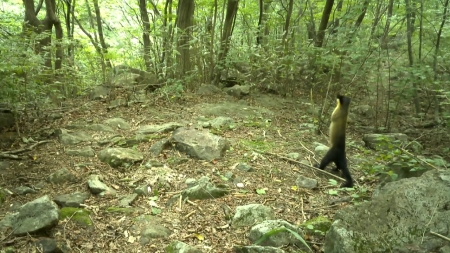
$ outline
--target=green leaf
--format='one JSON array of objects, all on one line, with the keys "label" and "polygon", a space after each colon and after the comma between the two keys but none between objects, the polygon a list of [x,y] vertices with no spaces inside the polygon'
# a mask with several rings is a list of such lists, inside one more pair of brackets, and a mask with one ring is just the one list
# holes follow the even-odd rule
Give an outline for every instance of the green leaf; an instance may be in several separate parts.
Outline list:
[{"label": "green leaf", "polygon": [[333,179],[329,179],[328,183],[331,185],[336,186],[338,185],[338,182],[337,181]]},{"label": "green leaf", "polygon": [[266,193],[265,189],[256,189],[256,193],[260,195],[265,195]]},{"label": "green leaf", "polygon": [[161,213],[161,209],[154,207],[152,207],[152,214],[155,215],[160,214]]},{"label": "green leaf", "polygon": [[329,190],[328,193],[330,195],[338,195],[338,191],[336,190]]}]

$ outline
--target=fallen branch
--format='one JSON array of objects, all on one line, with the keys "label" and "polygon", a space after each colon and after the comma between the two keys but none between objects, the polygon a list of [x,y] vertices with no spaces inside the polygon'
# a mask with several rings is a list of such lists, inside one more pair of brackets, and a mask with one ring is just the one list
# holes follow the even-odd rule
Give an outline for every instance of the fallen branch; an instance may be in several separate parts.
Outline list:
[{"label": "fallen branch", "polygon": [[4,153],[0,153],[0,158],[15,160],[20,160],[20,157],[16,155],[8,154]]},{"label": "fallen branch", "polygon": [[21,158],[15,154],[18,154],[33,150],[36,146],[46,143],[51,142],[49,141],[39,141],[41,142],[37,142],[28,147],[15,150],[7,151],[0,153],[0,158],[6,158],[15,160],[19,160]]},{"label": "fallen branch", "polygon": [[346,180],[340,177],[321,169],[311,166],[304,164],[300,162],[274,153],[266,152],[258,150],[254,150],[257,152],[262,154],[271,155],[282,159],[288,161],[302,166],[316,171],[329,176],[333,177],[338,180],[345,182]]},{"label": "fallen branch", "polygon": [[447,237],[432,231],[430,231],[430,234],[432,234],[445,240],[450,241],[450,238]]}]

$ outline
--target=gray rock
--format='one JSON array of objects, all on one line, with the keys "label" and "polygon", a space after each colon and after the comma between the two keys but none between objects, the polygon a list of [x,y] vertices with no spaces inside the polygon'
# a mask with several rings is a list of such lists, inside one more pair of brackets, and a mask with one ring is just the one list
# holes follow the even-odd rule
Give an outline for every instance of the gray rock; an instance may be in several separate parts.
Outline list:
[{"label": "gray rock", "polygon": [[131,128],[130,124],[125,120],[121,118],[112,118],[104,121],[104,123],[112,127],[120,129],[124,129],[126,130]]},{"label": "gray rock", "polygon": [[157,167],[163,167],[164,165],[164,164],[157,160],[149,160],[144,166],[149,169]]},{"label": "gray rock", "polygon": [[100,124],[94,124],[86,126],[86,130],[87,129],[100,132],[114,132],[114,131],[111,126]]},{"label": "gray rock", "polygon": [[33,189],[29,187],[25,186],[20,186],[14,189],[14,193],[15,193],[19,195],[25,195],[30,193],[31,194],[36,193],[36,190]]},{"label": "gray rock", "polygon": [[141,185],[137,187],[134,189],[134,193],[139,194],[137,195],[142,195],[144,196],[149,195],[150,186],[146,184],[145,185]]},{"label": "gray rock", "polygon": [[85,148],[75,149],[68,149],[66,150],[66,154],[72,156],[90,157],[94,157],[95,155],[95,154],[94,150],[90,147],[83,147]]},{"label": "gray rock", "polygon": [[236,207],[236,212],[232,220],[232,227],[241,227],[254,225],[255,223],[264,221],[265,220],[271,220],[275,218],[274,211],[269,207],[265,206],[261,204],[248,204],[250,205],[240,206]]},{"label": "gray rock", "polygon": [[188,187],[192,187],[196,185],[197,184],[197,180],[194,178],[187,178],[185,181],[185,182]]},{"label": "gray rock", "polygon": [[221,137],[217,136],[205,131],[200,131],[195,129],[187,128],[179,128],[173,133],[171,138],[171,142],[175,144],[176,149],[194,158],[210,161],[215,160],[213,159],[221,158],[230,147],[229,142],[225,139]]},{"label": "gray rock", "polygon": [[34,189],[39,190],[43,189],[46,185],[47,183],[44,181],[39,181],[34,187]]},{"label": "gray rock", "polygon": [[[450,222],[450,208],[448,208],[450,201],[450,171],[443,171],[434,170],[424,173],[421,177],[404,179],[389,183],[375,191],[371,201],[341,209],[336,214],[332,225],[325,238],[325,253],[390,252],[433,252],[447,245],[445,241],[427,232],[432,231],[440,234],[447,235]],[[395,230],[391,225],[395,223]]]},{"label": "gray rock", "polygon": [[61,195],[54,197],[54,202],[59,205],[57,206],[64,207],[80,207],[90,196],[90,194],[86,192],[76,192],[74,193]]},{"label": "gray rock", "polygon": [[250,246],[234,246],[233,249],[235,253],[284,253],[285,251],[279,248],[267,246],[264,246],[252,245]]},{"label": "gray rock", "polygon": [[108,164],[112,167],[114,168],[125,167],[125,168],[130,166],[137,162],[139,162],[143,160],[143,154],[138,151],[132,149],[122,148],[108,148],[101,150],[98,154],[98,156],[99,160]]},{"label": "gray rock", "polygon": [[56,184],[60,184],[68,182],[75,182],[76,180],[76,179],[75,175],[65,168],[63,168],[53,173],[48,177],[48,181],[51,183]]},{"label": "gray rock", "polygon": [[100,196],[109,195],[115,195],[116,193],[116,191],[108,186],[104,183],[102,181],[102,177],[98,175],[91,175],[88,179],[87,183],[88,187],[93,194],[99,194]]},{"label": "gray rock", "polygon": [[155,157],[159,156],[162,152],[163,150],[168,148],[172,145],[171,144],[169,140],[170,139],[163,139],[158,141],[151,146],[149,150],[150,154]]},{"label": "gray rock", "polygon": [[160,133],[164,133],[172,131],[178,128],[183,126],[183,124],[176,122],[170,122],[160,125],[150,125],[142,126],[137,132],[137,134],[144,134]]},{"label": "gray rock", "polygon": [[40,250],[37,252],[50,253],[55,253],[62,252],[60,248],[57,245],[56,241],[52,238],[40,238],[39,240],[35,242],[36,247]]},{"label": "gray rock", "polygon": [[161,238],[165,238],[169,237],[172,232],[162,224],[163,220],[159,217],[148,215],[142,215],[135,218],[135,224],[131,228],[131,232],[136,236],[140,235],[140,242],[143,246],[149,243],[153,240],[151,239]]},{"label": "gray rock", "polygon": [[206,84],[208,85],[203,85],[198,88],[197,93],[197,94],[202,95],[213,95],[218,94],[222,92],[221,89],[214,85],[210,85]]},{"label": "gray rock", "polygon": [[[248,237],[250,241],[254,243],[259,239],[265,234],[275,229],[287,228],[293,231],[299,235],[303,238],[303,233],[302,229],[295,226],[286,221],[282,220],[265,220],[251,228]],[[283,231],[273,235],[268,238],[260,243],[261,246],[266,246],[279,247],[290,244],[304,247],[302,243],[291,233],[287,231]]]},{"label": "gray rock", "polygon": [[306,177],[302,175],[299,175],[296,180],[296,184],[298,187],[310,189],[316,188],[318,184],[317,180]]},{"label": "gray rock", "polygon": [[130,194],[120,197],[119,200],[119,206],[122,207],[127,207],[131,206],[132,203],[137,199],[139,195],[136,193],[132,193],[134,194]]},{"label": "gray rock", "polygon": [[92,100],[99,100],[107,98],[109,96],[111,88],[104,86],[97,86],[90,92],[89,97]]},{"label": "gray rock", "polygon": [[114,136],[112,137],[108,140],[103,140],[98,143],[102,145],[110,144],[119,146],[123,148],[127,148],[136,146],[141,143],[146,142],[148,142],[149,138],[147,136],[143,135],[137,135],[132,137]]},{"label": "gray rock", "polygon": [[251,166],[245,163],[241,163],[237,165],[236,168],[241,171],[249,172],[253,172],[254,170]]},{"label": "gray rock", "polygon": [[229,117],[226,117],[220,116],[208,122],[214,128],[220,128],[227,127],[229,128],[235,124],[233,119]]},{"label": "gray rock", "polygon": [[82,142],[86,142],[91,140],[91,136],[84,132],[74,132],[70,133],[66,130],[64,129],[61,129],[57,130],[59,138],[62,144],[67,145],[72,145],[77,144]]},{"label": "gray rock", "polygon": [[386,134],[366,134],[363,136],[363,140],[368,148],[374,149],[376,150],[380,148],[382,149],[389,145],[393,144],[395,146],[399,146],[399,145],[407,142],[408,141],[408,137],[404,134],[400,133],[388,133]]},{"label": "gray rock", "polygon": [[251,86],[247,85],[234,85],[233,87],[227,88],[224,89],[227,94],[234,97],[239,98],[241,98],[250,94],[250,90]]},{"label": "gray rock", "polygon": [[10,217],[5,217],[8,221],[4,223],[11,225],[10,226],[12,229],[12,233],[17,236],[20,236],[28,234],[32,234],[48,229],[52,228],[58,224],[59,216],[59,210],[57,205],[47,196],[42,197],[27,203],[17,209],[16,213],[6,215]]},{"label": "gray rock", "polygon": [[202,251],[194,247],[180,241],[172,241],[166,248],[166,252],[171,253],[202,253]]},{"label": "gray rock", "polygon": [[183,197],[183,199],[188,198],[191,200],[201,199],[205,199],[218,198],[226,195],[229,194],[229,189],[227,185],[217,185],[217,186],[211,183],[207,177],[201,177],[197,182],[197,184],[189,188],[184,190],[181,194]]},{"label": "gray rock", "polygon": [[138,81],[140,77],[140,75],[135,73],[119,73],[111,79],[111,84],[113,87],[117,87],[132,86],[138,83]]}]

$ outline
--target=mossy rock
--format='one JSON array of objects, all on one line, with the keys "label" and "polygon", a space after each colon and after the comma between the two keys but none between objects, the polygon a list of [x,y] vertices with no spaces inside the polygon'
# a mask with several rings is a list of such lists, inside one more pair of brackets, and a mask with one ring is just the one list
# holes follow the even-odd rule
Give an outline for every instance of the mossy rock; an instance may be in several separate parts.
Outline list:
[{"label": "mossy rock", "polygon": [[323,235],[330,229],[332,222],[327,218],[323,216],[318,216],[318,217],[311,219],[300,225],[303,228],[309,233],[311,233],[317,235]]},{"label": "mossy rock", "polygon": [[88,210],[80,208],[68,207],[63,207],[60,211],[60,219],[62,220],[66,218],[68,218],[82,225],[88,226],[92,226],[93,225],[92,221],[89,216],[92,213]]}]

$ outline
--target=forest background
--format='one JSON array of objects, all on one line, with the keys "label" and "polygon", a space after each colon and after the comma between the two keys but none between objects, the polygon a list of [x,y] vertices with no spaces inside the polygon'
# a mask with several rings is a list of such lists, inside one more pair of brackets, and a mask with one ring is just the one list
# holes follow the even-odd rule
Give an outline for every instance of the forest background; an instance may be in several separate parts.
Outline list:
[{"label": "forest background", "polygon": [[377,128],[390,129],[393,117],[406,111],[417,119],[417,123],[428,127],[446,123],[450,118],[448,107],[450,90],[449,85],[448,39],[448,1],[407,0],[398,2],[392,0],[366,1],[263,0],[257,1],[240,0],[123,1],[73,0],[5,0],[0,5],[0,75],[1,81],[0,100],[18,113],[30,107],[46,107],[50,100],[59,106],[65,99],[86,94],[95,86],[107,84],[112,76],[124,65],[147,72],[148,82],[157,85],[156,93],[167,99],[179,98],[184,92],[197,89],[200,84],[247,84],[264,92],[271,92],[284,96],[309,98],[313,102],[321,102],[341,92],[372,106],[377,111],[373,123]]}]

